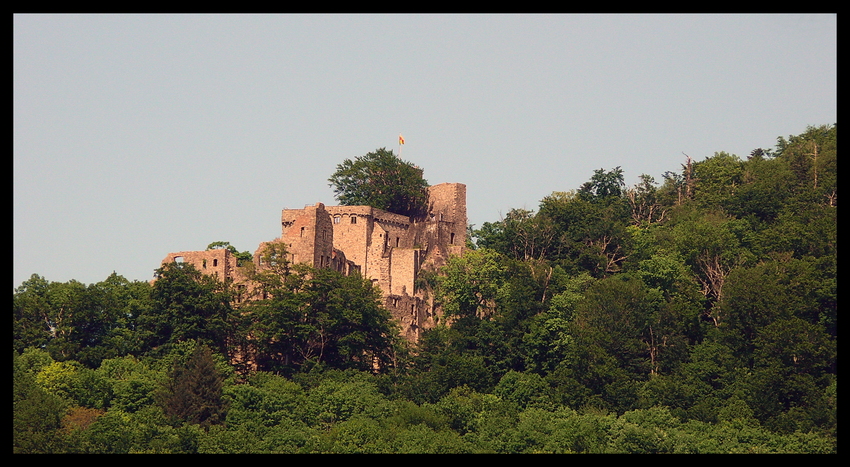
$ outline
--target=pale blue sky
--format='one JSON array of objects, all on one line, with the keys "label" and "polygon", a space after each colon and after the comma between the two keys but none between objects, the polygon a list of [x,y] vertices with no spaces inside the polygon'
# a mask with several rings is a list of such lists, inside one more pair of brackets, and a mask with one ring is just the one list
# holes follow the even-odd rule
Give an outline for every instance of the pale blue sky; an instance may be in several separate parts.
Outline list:
[{"label": "pale blue sky", "polygon": [[721,150],[744,157],[755,147],[773,148],[777,137],[803,133],[808,125],[832,124],[837,120],[837,17],[833,14],[805,15],[365,15],[14,15],[13,149],[14,287],[35,273],[51,281],[100,282],[114,271],[131,280],[148,280],[168,252],[203,249],[212,241],[228,241],[242,252],[280,235],[280,209],[317,203],[336,204],[327,181],[338,163],[384,146],[397,152],[399,132],[406,138],[400,157],[421,166],[429,183],[458,182],[467,184],[469,221],[479,227],[515,208],[537,209],[540,200],[552,192],[576,189],[598,169],[622,166],[629,186],[644,172],[659,180],[665,171],[679,169],[687,154],[699,161]]}]

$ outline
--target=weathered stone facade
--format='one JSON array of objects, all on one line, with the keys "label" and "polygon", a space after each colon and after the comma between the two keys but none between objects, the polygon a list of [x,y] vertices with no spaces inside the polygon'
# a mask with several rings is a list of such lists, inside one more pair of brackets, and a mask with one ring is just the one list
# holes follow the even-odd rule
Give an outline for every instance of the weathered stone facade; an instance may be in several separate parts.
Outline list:
[{"label": "weathered stone facade", "polygon": [[192,264],[197,269],[205,274],[214,275],[220,280],[232,279],[238,276],[237,265],[236,259],[229,250],[223,249],[214,249],[203,251],[188,251],[169,253],[161,263],[173,262],[186,263]]},{"label": "weathered stone facade", "polygon": [[[458,183],[446,183],[429,187],[429,213],[423,218],[413,218],[388,212],[368,206],[326,206],[320,203],[300,209],[283,209],[281,217],[281,237],[275,240],[285,244],[291,263],[305,263],[316,268],[331,268],[345,274],[360,273],[379,287],[382,293],[385,305],[401,326],[404,337],[416,342],[421,331],[435,326],[437,312],[432,299],[416,287],[416,279],[421,269],[435,270],[444,265],[449,256],[462,254],[466,243],[467,218],[466,213],[466,186]],[[200,270],[251,288],[231,253],[224,249],[203,251],[170,253],[162,262],[181,260],[192,264]],[[266,242],[259,247],[254,255],[254,265],[261,268],[260,255]]]}]

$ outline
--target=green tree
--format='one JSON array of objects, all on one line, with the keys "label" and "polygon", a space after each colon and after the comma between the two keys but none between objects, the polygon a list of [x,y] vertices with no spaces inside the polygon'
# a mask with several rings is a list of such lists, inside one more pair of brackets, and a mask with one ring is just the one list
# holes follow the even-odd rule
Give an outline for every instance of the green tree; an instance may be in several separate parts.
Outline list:
[{"label": "green tree", "polygon": [[67,400],[70,404],[100,409],[106,408],[109,404],[112,396],[109,382],[104,379],[100,373],[85,367],[76,361],[70,361],[54,362],[41,369],[35,376],[37,382],[48,391]]},{"label": "green tree", "polygon": [[305,294],[312,313],[316,318],[316,344],[322,344],[321,356],[324,362],[334,368],[368,370],[374,369],[375,364],[384,369],[392,366],[391,352],[394,341],[399,332],[390,314],[381,304],[380,291],[372,282],[357,274],[346,276],[329,269],[314,269],[311,274]]},{"label": "green tree", "polygon": [[13,314],[14,318],[13,333],[15,350],[21,352],[28,347],[45,348],[54,336],[55,325],[51,324],[50,305],[47,298],[47,294],[50,284],[46,279],[34,273],[30,278],[14,290],[13,299]]},{"label": "green tree", "polygon": [[595,170],[591,180],[583,184],[578,193],[580,197],[590,200],[604,200],[611,197],[617,198],[623,195],[625,185],[623,177],[623,171],[619,166],[609,171],[602,169]]},{"label": "green tree", "polygon": [[207,246],[206,250],[219,249],[226,249],[231,252],[236,259],[239,266],[249,263],[253,260],[253,254],[249,251],[240,252],[233,246],[229,242],[217,241],[213,242]]},{"label": "green tree", "polygon": [[577,335],[583,339],[591,339],[620,361],[619,366],[638,378],[643,379],[655,370],[653,359],[653,349],[657,347],[659,312],[660,298],[632,276],[620,275],[594,283],[585,294],[585,298],[577,308],[575,326],[583,332]]},{"label": "green tree", "polygon": [[522,346],[525,357],[525,367],[530,370],[545,373],[551,373],[561,363],[569,359],[574,351],[575,341],[571,333],[570,327],[575,315],[576,306],[583,298],[584,291],[595,281],[587,272],[582,274],[566,279],[561,287],[548,302],[548,309],[528,319],[528,330],[524,336]]},{"label": "green tree", "polygon": [[437,280],[437,300],[442,306],[447,317],[454,318],[472,317],[487,318],[494,314],[498,294],[505,281],[505,267],[500,255],[496,251],[483,248],[475,250],[466,251],[462,257],[450,257]]},{"label": "green tree", "polygon": [[514,402],[522,409],[529,407],[535,407],[547,409],[553,408],[549,392],[549,386],[540,375],[533,373],[522,373],[514,371],[508,371],[500,380],[494,389],[493,394],[503,399]]},{"label": "green tree", "polygon": [[168,382],[159,395],[161,405],[167,415],[186,422],[203,426],[207,426],[223,422],[227,408],[222,396],[224,377],[218,372],[210,348],[199,344],[195,350],[190,360],[184,365],[175,365],[169,377]]},{"label": "green tree", "polygon": [[777,320],[797,317],[813,325],[817,324],[821,332],[833,332],[836,315],[836,300],[832,272],[819,270],[818,265],[822,262],[809,259],[804,260],[787,259],[775,261],[766,261],[749,268],[736,268],[730,273],[728,295],[724,300],[724,305],[728,311],[728,338],[740,340],[739,347],[748,354],[752,348],[753,342],[766,327]]},{"label": "green tree", "polygon": [[724,289],[729,274],[735,267],[747,264],[754,259],[753,254],[743,245],[737,228],[742,222],[715,211],[703,212],[692,210],[673,226],[673,238],[677,252],[691,269],[702,286],[702,292],[707,300],[705,316],[718,326],[725,318],[722,308]]},{"label": "green tree", "polygon": [[146,281],[131,281],[113,272],[107,279],[89,286],[87,290],[91,309],[96,324],[89,333],[89,339],[77,355],[76,359],[91,368],[97,368],[103,359],[139,354],[143,344],[136,332],[139,317],[151,307],[151,284]]},{"label": "green tree", "polygon": [[638,226],[646,226],[663,221],[667,213],[667,208],[660,204],[658,192],[654,178],[646,174],[642,174],[640,183],[631,188],[625,190],[625,194],[631,208],[632,223]]},{"label": "green tree", "polygon": [[264,291],[264,298],[245,303],[239,310],[248,321],[246,334],[248,343],[254,350],[255,360],[262,370],[291,372],[296,369],[307,370],[318,365],[327,365],[333,368],[353,368],[370,371],[376,365],[383,369],[392,367],[392,352],[398,333],[391,316],[381,303],[380,291],[368,280],[357,274],[347,276],[329,269],[317,269],[302,265],[289,266],[281,263],[280,274],[276,274],[272,265],[256,274]]},{"label": "green tree", "polygon": [[49,392],[36,382],[34,375],[29,371],[16,352],[13,361],[13,453],[48,453],[61,451],[61,438],[58,432],[61,418],[67,405],[61,398]]},{"label": "green tree", "polygon": [[127,356],[103,360],[97,371],[111,386],[112,395],[111,406],[129,413],[134,413],[154,403],[154,395],[158,387],[157,372],[153,370],[133,356]]},{"label": "green tree", "polygon": [[359,417],[374,419],[381,419],[390,415],[392,407],[388,400],[380,393],[370,375],[361,372],[349,371],[338,371],[334,370],[323,374],[317,386],[308,391],[303,405],[298,411],[309,425],[329,428],[340,422]]},{"label": "green tree", "polygon": [[16,331],[21,346],[45,346],[53,358],[59,360],[67,360],[76,358],[78,352],[87,344],[92,344],[97,340],[103,318],[99,316],[90,304],[86,286],[78,281],[72,280],[66,283],[49,282],[34,274],[30,280],[25,282],[15,290],[14,298]]},{"label": "green tree", "polygon": [[493,223],[485,222],[481,229],[473,231],[472,236],[477,238],[476,247],[489,248],[519,260],[542,259],[550,256],[557,239],[557,233],[550,218],[536,214],[531,211],[523,209],[511,209],[503,220]]},{"label": "green tree", "polygon": [[299,415],[304,405],[306,396],[302,387],[298,384],[281,376],[265,372],[257,372],[249,378],[248,384],[229,385],[225,390],[225,395],[230,401],[226,421],[227,426],[232,428],[241,427],[254,432],[261,432],[290,420],[301,420]]},{"label": "green tree", "polygon": [[34,346],[47,349],[53,358],[60,360],[76,360],[91,368],[96,368],[102,359],[135,352],[139,348],[133,332],[136,317],[149,303],[149,284],[140,282],[130,282],[113,272],[105,281],[87,286],[74,280],[65,283],[49,282],[36,274],[16,288],[13,297],[15,347],[20,351],[27,347]]},{"label": "green tree", "polygon": [[478,391],[489,391],[493,385],[494,371],[486,365],[485,358],[473,349],[469,349],[468,341],[476,341],[475,336],[468,336],[455,325],[450,328],[442,325],[423,333],[418,344],[419,348],[408,385],[400,391],[416,403],[434,403],[455,388],[465,386]]},{"label": "green tree", "polygon": [[786,138],[778,137],[776,148],[776,158],[787,162],[797,179],[797,191],[810,191],[818,196],[818,201],[833,207],[837,205],[837,125],[833,125],[811,126],[802,134]]},{"label": "green tree", "polygon": [[378,421],[371,418],[358,416],[336,423],[320,436],[311,451],[316,453],[361,454],[389,453],[388,433],[383,429]]},{"label": "green tree", "polygon": [[630,256],[630,235],[627,229],[631,210],[627,201],[620,191],[622,174],[614,174],[610,187],[606,184],[610,176],[602,174],[603,179],[586,183],[583,191],[577,193],[569,192],[555,192],[541,200],[538,215],[551,220],[556,236],[547,259],[557,260],[567,272],[576,273],[584,269],[598,277],[603,277],[621,271],[625,260]]},{"label": "green tree", "polygon": [[751,218],[758,222],[771,223],[778,217],[788,199],[793,193],[794,177],[786,161],[778,159],[765,159],[761,157],[753,157],[743,163],[743,172],[740,185],[732,196],[725,201],[723,208],[731,214],[739,218]]},{"label": "green tree", "polygon": [[404,161],[385,148],[381,148],[364,156],[348,159],[338,165],[336,171],[328,180],[334,191],[336,199],[343,205],[366,205],[394,213],[417,217],[427,213],[428,205],[427,182],[423,177],[423,170],[409,162]]},{"label": "green tree", "polygon": [[647,288],[639,278],[631,274],[621,274],[593,283],[585,292],[582,300],[577,304],[574,321],[570,323],[571,334],[575,340],[575,356],[567,362],[574,375],[565,375],[576,379],[580,384],[589,388],[599,395],[605,407],[619,411],[632,409],[638,400],[638,389],[650,376],[665,371],[671,371],[683,356],[678,348],[684,348],[685,343],[675,310],[671,310],[659,290]]},{"label": "green tree", "polygon": [[725,152],[718,152],[702,161],[693,164],[695,184],[693,197],[699,206],[709,209],[715,209],[726,205],[737,193],[743,182],[744,169],[742,161],[735,155],[731,155]]},{"label": "green tree", "polygon": [[623,414],[612,427],[610,451],[618,453],[673,453],[673,444],[669,433],[680,423],[669,412],[666,408],[656,408],[629,411]]},{"label": "green tree", "polygon": [[232,294],[228,287],[213,276],[203,274],[189,263],[166,263],[156,271],[157,278],[151,293],[152,306],[139,320],[139,327],[147,344],[148,351],[161,346],[166,346],[162,350],[179,342],[190,340],[198,340],[224,353],[228,350],[227,341],[234,331],[234,327],[237,317],[232,305]]},{"label": "green tree", "polygon": [[472,447],[461,437],[455,432],[447,429],[437,430],[425,424],[416,424],[411,426],[395,430],[390,452],[401,454],[464,454],[474,452]]}]

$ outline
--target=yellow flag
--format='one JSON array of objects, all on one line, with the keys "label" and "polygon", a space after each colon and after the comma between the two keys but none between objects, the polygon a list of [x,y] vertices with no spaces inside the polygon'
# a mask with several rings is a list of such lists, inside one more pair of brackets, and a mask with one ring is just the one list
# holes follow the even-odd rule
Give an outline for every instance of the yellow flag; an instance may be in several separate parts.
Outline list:
[{"label": "yellow flag", "polygon": [[402,145],[404,144],[404,139],[400,133],[399,138],[399,144]]}]

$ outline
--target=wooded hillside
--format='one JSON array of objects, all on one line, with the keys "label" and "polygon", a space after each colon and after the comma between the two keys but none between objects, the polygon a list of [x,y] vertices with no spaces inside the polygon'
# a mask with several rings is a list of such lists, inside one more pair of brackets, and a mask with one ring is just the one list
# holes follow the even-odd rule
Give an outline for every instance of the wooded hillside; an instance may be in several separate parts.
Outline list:
[{"label": "wooded hillside", "polygon": [[452,258],[439,274],[422,274],[416,281],[440,303],[446,316],[413,347],[402,341],[370,280],[292,264],[261,277],[266,299],[239,304],[238,290],[184,264],[160,268],[156,283],[132,282],[115,274],[96,284],[51,282],[35,274],[14,291],[14,452],[131,453],[343,453],[835,453],[837,448],[837,128],[828,125],[807,128],[803,134],[778,138],[774,149],[757,148],[743,158],[723,152],[673,168],[658,179],[644,174],[636,186],[626,186],[621,168],[599,168],[584,185],[546,195],[536,210],[513,209],[502,219],[470,227],[472,241],[466,255]]}]

